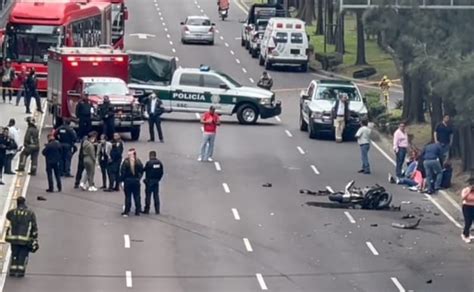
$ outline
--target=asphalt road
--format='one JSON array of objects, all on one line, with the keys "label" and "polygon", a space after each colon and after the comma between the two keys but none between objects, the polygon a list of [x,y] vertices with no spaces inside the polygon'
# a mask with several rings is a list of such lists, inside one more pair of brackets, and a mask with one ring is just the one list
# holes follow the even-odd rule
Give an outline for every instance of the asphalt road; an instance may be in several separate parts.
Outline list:
[{"label": "asphalt road", "polygon": [[[450,222],[423,196],[386,183],[386,174],[394,168],[387,159],[373,147],[370,153],[373,175],[367,176],[356,173],[360,166],[358,146],[354,143],[337,144],[329,140],[309,140],[306,134],[298,130],[298,100],[295,91],[285,91],[278,94],[283,103],[283,114],[277,119],[262,120],[257,126],[239,126],[234,117],[224,117],[216,142],[215,163],[200,163],[196,162],[201,136],[200,125],[196,116],[191,114],[172,114],[163,123],[166,143],[147,143],[146,125],[139,143],[126,142],[126,147],[137,147],[140,158],[145,161],[149,150],[157,150],[166,172],[162,185],[162,215],[149,215],[122,217],[123,193],[91,193],[74,190],[70,179],[66,181],[63,193],[45,194],[46,178],[43,172],[32,178],[27,195],[30,207],[36,211],[40,229],[40,250],[30,258],[27,277],[23,279],[7,279],[4,291],[72,291],[272,291],[473,291],[473,253],[469,247],[461,242],[458,229]],[[127,47],[136,50],[151,50],[170,55],[175,51],[181,66],[208,64],[233,76],[244,84],[252,85],[262,70],[240,45],[240,19],[245,15],[234,5],[231,10],[230,19],[224,23],[218,20],[214,1],[164,0],[158,1],[136,0],[128,3],[130,14],[127,34],[146,33],[156,36],[147,39],[127,38]],[[358,185],[381,184],[394,194],[394,204],[399,206],[403,200],[412,202],[402,205],[402,211],[369,211],[317,207],[312,205],[328,200],[300,194],[299,189],[343,188],[349,179],[356,179]],[[218,32],[216,46],[180,45],[179,22],[187,15],[200,14],[202,10],[216,20]],[[297,88],[306,86],[315,75],[293,72],[271,72],[278,88]],[[390,223],[407,221],[399,218],[408,213],[424,217],[418,230],[393,229]],[[47,201],[36,201],[38,195],[46,196]],[[95,183],[100,186],[99,172]],[[272,187],[262,187],[269,182]]]}]

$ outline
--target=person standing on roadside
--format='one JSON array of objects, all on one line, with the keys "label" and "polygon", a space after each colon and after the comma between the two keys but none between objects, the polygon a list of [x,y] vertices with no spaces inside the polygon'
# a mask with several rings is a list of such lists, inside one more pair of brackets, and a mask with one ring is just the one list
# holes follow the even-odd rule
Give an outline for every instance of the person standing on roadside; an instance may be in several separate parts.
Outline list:
[{"label": "person standing on roadside", "polygon": [[426,175],[427,194],[433,194],[437,192],[441,188],[442,178],[442,166],[440,162],[442,155],[443,151],[440,143],[434,142],[435,143],[430,143],[425,146],[422,152],[424,169],[425,169]]},{"label": "person standing on roadside", "polygon": [[450,123],[450,116],[446,114],[443,117],[443,118],[442,122],[437,125],[434,132],[434,138],[435,142],[439,142],[441,146],[443,153],[441,162],[441,166],[445,164],[443,163],[449,159],[450,146],[451,147],[453,135],[453,131],[452,127]]},{"label": "person standing on roadside", "polygon": [[64,119],[63,123],[55,132],[55,137],[61,145],[62,149],[62,155],[60,165],[60,171],[62,176],[68,177],[72,177],[71,172],[71,162],[73,154],[74,145],[77,140],[77,136],[75,131],[70,125],[70,119]]},{"label": "person standing on roadside", "polygon": [[11,59],[7,58],[4,65],[1,70],[0,75],[2,78],[2,96],[4,104],[6,101],[6,97],[5,95],[7,91],[9,95],[9,101],[11,104],[12,100],[12,93],[13,91],[11,87],[12,83],[15,78],[15,72],[11,65]]},{"label": "person standing on roadside", "polygon": [[160,214],[159,184],[163,176],[164,172],[163,165],[161,161],[157,159],[155,151],[149,151],[149,161],[145,165],[144,169],[145,173],[145,178],[144,182],[145,186],[145,207],[143,213],[145,214],[149,214],[151,202],[151,197],[153,196],[154,205],[156,214]]},{"label": "person standing on roadside", "polygon": [[5,170],[5,174],[9,174],[10,175],[15,174],[12,169],[11,165],[14,157],[18,151],[18,146],[20,142],[19,134],[19,130],[15,125],[15,119],[11,118],[13,119],[10,119],[7,127],[8,127],[9,134],[10,138],[14,141],[15,145],[15,148],[12,148],[6,152]]},{"label": "person standing on roadside", "polygon": [[97,153],[95,144],[97,137],[97,132],[90,132],[87,139],[83,144],[83,148],[82,150],[83,154],[83,158],[84,168],[86,172],[87,189],[85,183],[81,182],[81,186],[83,190],[87,190],[90,192],[94,192],[98,190],[95,186],[94,181],[95,170],[97,157],[96,156]]},{"label": "person standing on roadside", "polygon": [[340,93],[338,98],[335,103],[332,109],[332,113],[333,123],[335,130],[335,138],[337,143],[341,143],[343,140],[344,129],[349,117],[349,101],[348,97],[346,93]]},{"label": "person standing on roadside", "polygon": [[368,126],[368,120],[362,120],[361,122],[361,126],[356,133],[355,137],[357,138],[357,141],[360,147],[361,153],[362,167],[358,172],[360,173],[369,174],[371,173],[369,161],[368,153],[370,149],[370,140],[371,130]]},{"label": "person standing on roadside", "polygon": [[161,100],[157,96],[154,92],[148,96],[146,107],[146,112],[148,116],[149,130],[150,137],[149,142],[155,142],[155,134],[154,132],[156,127],[158,133],[158,137],[161,143],[165,142],[164,141],[161,125],[161,116],[164,112],[163,104]]},{"label": "person standing on roadside", "polygon": [[37,78],[35,68],[30,68],[30,71],[25,82],[25,101],[26,113],[30,114],[31,113],[30,108],[31,98],[33,97],[35,98],[36,106],[36,110],[41,113],[43,113],[41,105],[41,102],[40,97],[37,90]]},{"label": "person standing on roadside", "polygon": [[140,181],[144,170],[142,162],[137,158],[135,149],[131,148],[128,152],[128,156],[123,162],[121,166],[120,173],[120,181],[123,182],[123,186],[125,197],[125,208],[121,216],[128,217],[131,208],[132,195],[134,200],[135,208],[135,215],[139,216],[142,211],[141,206],[140,185]]},{"label": "person standing on roadside", "polygon": [[7,220],[10,221],[10,226],[7,230],[7,233],[5,237],[5,241],[11,243],[11,257],[9,271],[9,276],[14,277],[24,277],[28,261],[29,252],[35,252],[38,248],[38,228],[35,213],[27,208],[25,198],[21,196],[17,198],[17,207],[9,211],[6,216]]},{"label": "person standing on roadside", "polygon": [[48,188],[45,192],[54,192],[53,174],[55,178],[58,192],[61,192],[62,188],[61,180],[60,165],[63,155],[62,153],[63,149],[60,142],[55,139],[54,134],[50,133],[48,136],[48,141],[41,153],[45,156],[46,165],[46,169],[48,184]]},{"label": "person standing on roadside", "polygon": [[105,134],[108,139],[112,139],[113,134],[115,131],[115,111],[113,105],[111,104],[109,96],[105,95],[103,98],[103,102],[98,108],[98,113],[103,123],[102,134]]},{"label": "person standing on roadside", "polygon": [[462,203],[462,209],[464,220],[464,225],[463,232],[461,236],[466,243],[470,243],[474,236],[470,236],[470,231],[472,224],[474,221],[474,178],[470,178],[469,182],[469,186],[463,189],[461,193]]},{"label": "person standing on roadside", "polygon": [[406,131],[406,126],[405,122],[401,122],[398,129],[394,132],[393,139],[393,149],[396,155],[396,169],[395,173],[397,178],[403,178],[402,171],[406,156],[408,147],[409,147],[408,135]]},{"label": "person standing on roadside", "polygon": [[83,98],[80,101],[77,105],[76,110],[76,116],[78,119],[79,124],[78,133],[79,137],[87,136],[91,131],[92,129],[92,118],[93,108],[91,104],[89,102],[88,94],[84,94]]},{"label": "person standing on roadside", "polygon": [[105,190],[106,188],[107,190],[107,169],[109,164],[111,160],[110,154],[112,146],[112,145],[108,140],[107,142],[107,137],[105,134],[101,134],[100,139],[100,140],[97,151],[97,162],[99,165],[101,170],[102,180],[102,185],[101,189]]},{"label": "person standing on roadside", "polygon": [[217,127],[220,126],[220,120],[219,116],[215,112],[215,107],[210,105],[209,111],[205,113],[201,119],[201,123],[204,124],[203,139],[201,146],[200,152],[200,156],[198,157],[198,161],[207,161],[212,162],[213,160],[212,156],[213,156],[215,138],[216,136]]},{"label": "person standing on roadside", "polygon": [[6,155],[7,157],[7,151],[15,147],[16,149],[16,145],[14,145],[14,141],[9,137],[8,128],[3,128],[0,133],[0,185],[4,185],[3,178],[3,174],[5,166],[7,160]]},{"label": "person standing on roadside", "polygon": [[25,172],[26,161],[29,155],[31,158],[31,168],[30,175],[35,176],[37,170],[39,150],[39,132],[37,128],[35,119],[31,117],[27,117],[26,121],[28,125],[24,138],[23,148],[20,154],[20,160],[19,165],[17,171],[21,172]]},{"label": "person standing on roadside", "polygon": [[122,161],[122,157],[124,148],[123,143],[119,134],[115,132],[113,136],[113,141],[111,142],[110,159],[109,163],[107,167],[107,171],[109,179],[109,188],[104,191],[119,191],[120,167]]}]

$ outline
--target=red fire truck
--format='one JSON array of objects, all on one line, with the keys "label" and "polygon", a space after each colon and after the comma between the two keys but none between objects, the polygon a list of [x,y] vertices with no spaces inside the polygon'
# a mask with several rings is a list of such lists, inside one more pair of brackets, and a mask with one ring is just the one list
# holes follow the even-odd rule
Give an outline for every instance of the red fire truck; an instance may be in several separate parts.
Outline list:
[{"label": "red fire truck", "polygon": [[94,108],[92,124],[94,128],[100,131],[102,127],[102,122],[97,114],[97,108],[103,101],[103,96],[108,95],[115,110],[115,126],[117,132],[130,132],[132,140],[139,140],[140,128],[144,121],[143,107],[129,91],[126,82],[129,76],[128,55],[120,50],[115,50],[111,47],[91,48],[85,48],[64,47],[49,49],[48,66],[49,73],[48,80],[48,100],[49,110],[53,118],[53,124],[56,128],[61,124],[64,118],[71,118],[72,121],[76,121],[76,107],[80,99],[87,95]]},{"label": "red fire truck", "polygon": [[[41,92],[46,90],[47,80],[47,64],[48,48],[65,46],[72,47],[92,47],[104,44],[113,44],[112,33],[112,4],[107,1],[77,0],[17,0],[12,9],[6,28],[4,40],[2,44],[2,53],[3,59],[9,58],[12,62],[16,72],[20,71],[22,67],[35,68],[38,76],[38,88]],[[14,82],[13,87],[19,88],[18,82]]]}]

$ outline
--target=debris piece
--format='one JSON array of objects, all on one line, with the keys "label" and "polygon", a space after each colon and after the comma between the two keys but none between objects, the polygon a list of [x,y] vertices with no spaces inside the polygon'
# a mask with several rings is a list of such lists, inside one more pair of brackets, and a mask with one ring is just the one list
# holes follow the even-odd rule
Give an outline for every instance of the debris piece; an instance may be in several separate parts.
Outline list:
[{"label": "debris piece", "polygon": [[370,224],[371,227],[378,227],[378,224]]},{"label": "debris piece", "polygon": [[431,284],[433,282],[432,279],[430,279],[426,281],[427,284]]},{"label": "debris piece", "polygon": [[270,183],[266,183],[261,186],[263,187],[272,187],[272,184]]},{"label": "debris piece", "polygon": [[433,211],[433,215],[436,216],[440,216],[440,213],[434,212]]},{"label": "debris piece", "polygon": [[392,227],[402,229],[416,229],[421,221],[421,218],[420,218],[414,223],[408,224],[392,223]]},{"label": "debris piece", "polygon": [[332,224],[333,223],[325,223],[324,226],[328,226]]},{"label": "debris piece", "polygon": [[306,189],[301,189],[299,190],[300,194],[316,195],[317,193],[313,191]]},{"label": "debris piece", "polygon": [[401,205],[399,206],[391,206],[390,209],[394,211],[401,211]]},{"label": "debris piece", "polygon": [[402,215],[401,219],[411,219],[415,218],[415,215],[409,214],[407,214],[403,216]]},{"label": "debris piece", "polygon": [[47,199],[45,197],[41,196],[37,196],[37,200],[40,201],[47,201]]},{"label": "debris piece", "polygon": [[412,202],[410,201],[402,201],[401,204],[412,204]]}]

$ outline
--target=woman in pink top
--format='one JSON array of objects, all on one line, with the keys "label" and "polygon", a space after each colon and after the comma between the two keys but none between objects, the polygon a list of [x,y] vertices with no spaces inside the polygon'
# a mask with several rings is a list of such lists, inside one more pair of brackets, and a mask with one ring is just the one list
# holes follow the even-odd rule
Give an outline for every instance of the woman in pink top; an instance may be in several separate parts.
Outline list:
[{"label": "woman in pink top", "polygon": [[469,182],[470,186],[463,189],[461,194],[462,198],[462,205],[463,203],[462,209],[465,223],[463,233],[461,236],[466,243],[470,243],[474,236],[470,236],[470,229],[474,220],[474,180],[472,177]]}]

